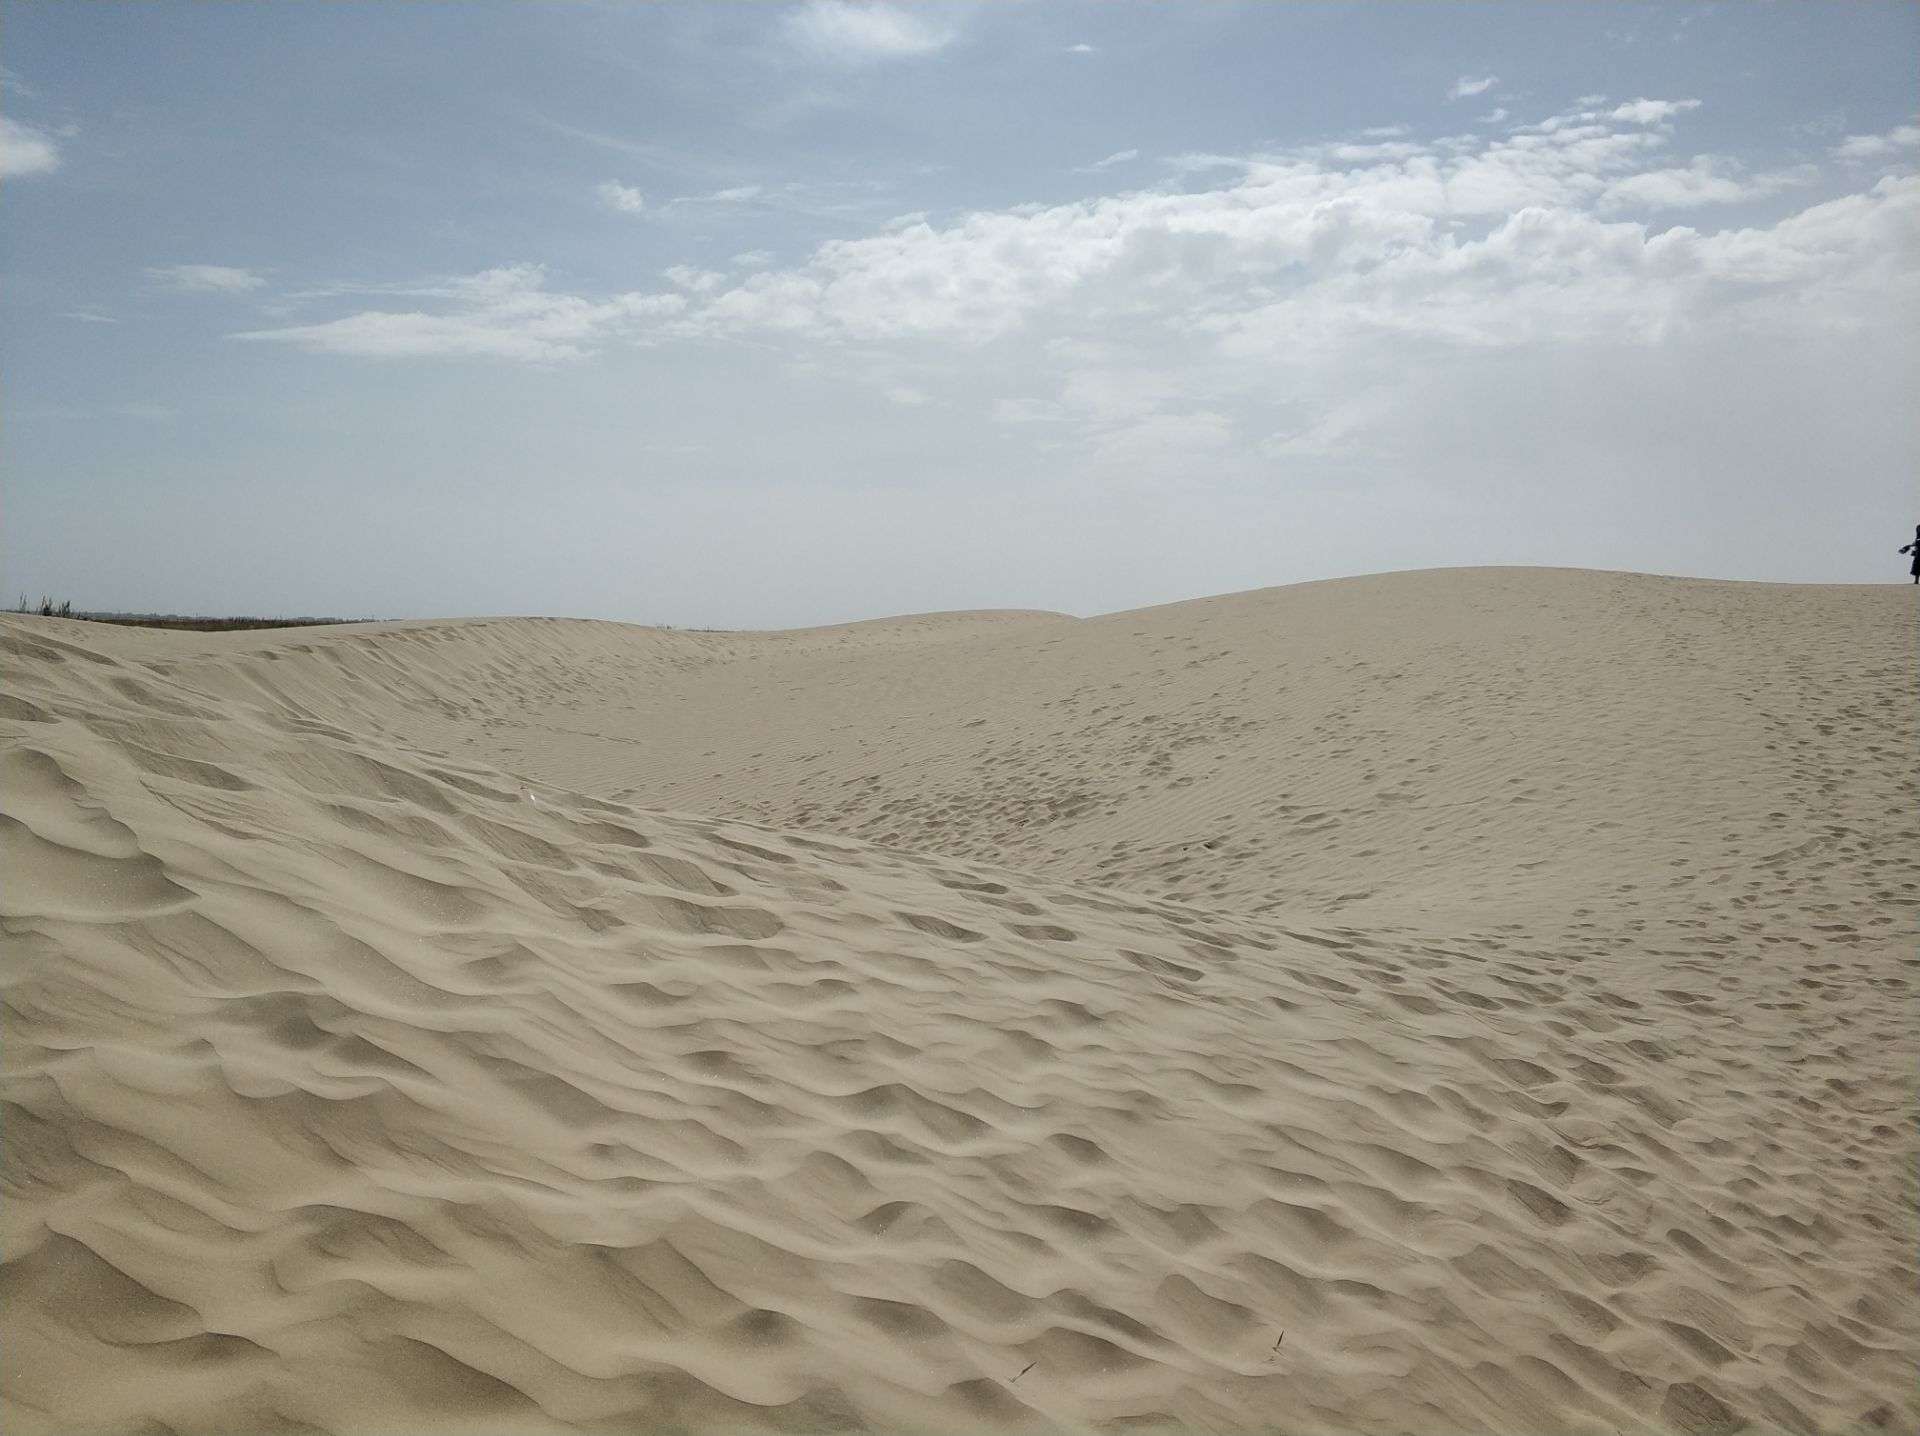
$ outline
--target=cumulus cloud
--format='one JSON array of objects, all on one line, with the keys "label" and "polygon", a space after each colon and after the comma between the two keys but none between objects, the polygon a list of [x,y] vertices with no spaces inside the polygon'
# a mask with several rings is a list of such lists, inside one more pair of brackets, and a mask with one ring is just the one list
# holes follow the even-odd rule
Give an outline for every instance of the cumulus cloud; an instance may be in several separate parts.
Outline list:
[{"label": "cumulus cloud", "polygon": [[1427,152],[1426,146],[1415,141],[1395,140],[1361,143],[1348,143],[1332,145],[1318,152],[1328,158],[1343,162],[1404,159]]},{"label": "cumulus cloud", "polygon": [[948,45],[955,33],[925,10],[912,10],[874,0],[810,0],[787,16],[784,29],[793,43],[812,53],[846,62],[861,63],[929,54]]},{"label": "cumulus cloud", "polygon": [[310,352],[377,358],[489,358],[544,363],[578,358],[621,334],[637,332],[648,323],[679,313],[687,302],[681,295],[631,292],[596,300],[548,291],[542,266],[522,263],[398,292],[435,302],[433,310],[367,310],[325,322],[243,332],[233,338],[290,345]]},{"label": "cumulus cloud", "polygon": [[1818,175],[1810,166],[1748,175],[1727,162],[1703,156],[1687,166],[1644,171],[1611,182],[1599,197],[1599,207],[1608,212],[1677,210],[1709,205],[1739,203],[1764,198],[1813,181]]},{"label": "cumulus cloud", "polygon": [[603,205],[619,213],[636,214],[642,212],[646,208],[644,194],[638,189],[610,179],[598,185],[595,192]]},{"label": "cumulus cloud", "polygon": [[1847,161],[1870,161],[1888,158],[1920,146],[1920,126],[1902,125],[1882,134],[1846,136],[1833,150],[1834,156]]},{"label": "cumulus cloud", "polygon": [[1456,80],[1448,92],[1448,99],[1455,100],[1481,95],[1495,86],[1499,77],[1490,75],[1478,78],[1463,76]]},{"label": "cumulus cloud", "polygon": [[1671,141],[1638,116],[1616,122],[1591,111],[1550,117],[1518,133],[1477,141],[1418,142],[1400,139],[1328,146],[1249,159],[1210,158],[1189,170],[1231,169],[1232,178],[1209,189],[1129,192],[1073,204],[975,212],[944,223],[913,215],[863,237],[829,241],[797,268],[764,271],[715,292],[678,322],[687,332],[801,331],[862,341],[933,334],[983,343],[1059,306],[1074,303],[1196,323],[1215,306],[1229,310],[1268,285],[1298,286],[1464,261],[1452,227],[1500,222],[1525,210],[1608,217],[1720,204],[1775,192],[1805,177],[1797,173],[1750,174],[1708,155],[1681,166],[1660,156]]},{"label": "cumulus cloud", "polygon": [[177,291],[199,293],[240,294],[262,288],[267,282],[262,276],[246,268],[206,264],[177,264],[149,267],[146,271],[149,278]]},{"label": "cumulus cloud", "polygon": [[1111,154],[1088,165],[1079,167],[1079,172],[1088,173],[1102,171],[1138,159],[1140,154],[1139,149],[1129,148]]},{"label": "cumulus cloud", "polygon": [[1075,54],[1089,54],[1096,53],[1096,47],[1090,44],[1082,42],[1066,47],[1066,53]]},{"label": "cumulus cloud", "polygon": [[702,270],[686,265],[675,265],[663,270],[663,276],[676,288],[699,294],[711,293],[726,283],[726,276],[718,272]]},{"label": "cumulus cloud", "polygon": [[[1086,473],[1200,473],[1250,482],[1261,466],[1399,462],[1419,457],[1423,434],[1448,412],[1440,390],[1460,391],[1460,404],[1499,407],[1513,380],[1505,365],[1598,365],[1628,388],[1645,356],[1793,346],[1868,331],[1887,337],[1898,316],[1920,317],[1920,179],[1891,177],[1867,192],[1813,206],[1767,226],[1715,230],[1698,217],[1731,203],[1785,192],[1816,177],[1807,169],[1751,171],[1723,156],[1672,154],[1673,138],[1642,110],[1622,117],[1580,110],[1498,137],[1326,146],[1240,159],[1206,189],[1125,192],[1071,204],[977,212],[938,222],[926,216],[821,246],[803,263],[733,280],[662,323],[662,334],[753,337],[806,352],[894,353],[1019,377],[980,404],[1004,433],[1077,458]],[[1557,454],[1559,441],[1536,426],[1528,443]],[[1218,157],[1189,173],[1216,174],[1229,166]],[[1677,212],[1692,224],[1655,222]]]},{"label": "cumulus cloud", "polygon": [[1176,453],[1242,463],[1318,460],[1394,430],[1412,370],[1495,364],[1499,354],[1649,351],[1672,345],[1862,331],[1920,309],[1920,179],[1903,175],[1758,227],[1713,229],[1714,207],[1786,192],[1817,177],[1808,169],[1751,170],[1721,155],[1676,153],[1668,119],[1690,106],[1648,99],[1610,111],[1576,109],[1503,134],[1318,146],[1192,164],[1182,187],[1125,191],[1068,204],[1019,206],[942,218],[911,214],[778,267],[753,254],[729,272],[679,265],[665,273],[672,292],[589,297],[551,292],[537,267],[516,266],[417,292],[435,302],[247,335],[328,352],[383,355],[476,354],[540,361],[574,357],[614,341],[747,340],[819,370],[844,355],[895,372],[941,376],[909,387],[957,413],[971,392],[979,413],[1036,442],[1075,442],[1102,464],[1175,462]]},{"label": "cumulus cloud", "polygon": [[49,173],[61,167],[61,156],[54,137],[40,128],[0,115],[0,178],[20,178]]},{"label": "cumulus cloud", "polygon": [[1663,123],[1682,113],[1699,107],[1702,103],[1699,99],[1661,100],[1643,98],[1619,106],[1609,112],[1607,118],[1619,122],[1647,125]]}]

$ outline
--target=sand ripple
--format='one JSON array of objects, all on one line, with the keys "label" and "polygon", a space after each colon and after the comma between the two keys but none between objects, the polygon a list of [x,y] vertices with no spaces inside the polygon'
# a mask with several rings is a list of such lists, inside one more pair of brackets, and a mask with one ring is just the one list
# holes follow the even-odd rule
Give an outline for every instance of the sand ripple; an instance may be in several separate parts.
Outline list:
[{"label": "sand ripple", "polygon": [[[607,801],[395,736],[405,712],[366,675],[385,664],[418,702],[476,703],[434,669],[485,662],[496,627],[423,626],[349,640],[180,646],[72,624],[4,620],[10,680],[0,770],[5,886],[4,1424],[8,1431],[950,1430],[975,1427],[1706,1432],[1916,1427],[1911,956],[1843,911],[1787,948],[1520,924],[1370,925],[1064,880],[954,854]],[[945,647],[1072,625],[1028,616],[954,620]],[[859,640],[870,662],[911,640],[882,625]],[[1836,861],[1814,838],[1768,870]],[[718,662],[698,635],[657,662]]]}]

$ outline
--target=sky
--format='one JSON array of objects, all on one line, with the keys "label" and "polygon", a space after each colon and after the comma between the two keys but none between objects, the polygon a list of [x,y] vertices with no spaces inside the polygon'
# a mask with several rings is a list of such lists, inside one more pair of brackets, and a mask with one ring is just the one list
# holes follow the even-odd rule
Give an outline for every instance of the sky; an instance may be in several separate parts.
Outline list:
[{"label": "sky", "polygon": [[563,615],[706,627],[784,627],[953,608],[1044,608],[1086,614],[1347,574],[1457,565],[1543,564],[1786,582],[1903,582],[1920,481],[1920,7],[1910,3],[1646,5],[964,3],[27,4],[0,15],[0,593],[70,598],[78,609],[340,616]]}]

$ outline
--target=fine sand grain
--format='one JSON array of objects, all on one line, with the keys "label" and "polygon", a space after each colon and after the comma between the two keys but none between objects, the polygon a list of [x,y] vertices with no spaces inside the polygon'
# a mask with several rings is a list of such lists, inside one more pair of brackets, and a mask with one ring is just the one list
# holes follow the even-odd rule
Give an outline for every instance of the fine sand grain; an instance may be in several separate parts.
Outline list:
[{"label": "fine sand grain", "polygon": [[205,635],[0,617],[0,901],[6,1029],[0,1430],[35,1432],[959,1431],[1006,1428],[1314,1432],[1823,1432],[1920,1430],[1914,1113],[1920,836],[1911,592],[1499,568],[1401,574],[1269,590],[1085,620],[1040,613],[956,613],[786,633],[688,633],[568,620],[492,619]]}]

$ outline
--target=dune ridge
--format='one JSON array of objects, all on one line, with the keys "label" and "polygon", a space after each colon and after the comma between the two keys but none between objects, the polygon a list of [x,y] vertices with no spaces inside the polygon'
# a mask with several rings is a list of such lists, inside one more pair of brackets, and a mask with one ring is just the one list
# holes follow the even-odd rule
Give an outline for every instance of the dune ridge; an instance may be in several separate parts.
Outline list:
[{"label": "dune ridge", "polygon": [[559,620],[487,620],[199,636],[0,617],[5,1049],[0,1418],[8,1431],[1122,1430],[1836,1431],[1917,1427],[1911,912],[1919,898],[1906,593],[1488,569],[1305,585],[1090,620],[1026,613],[941,615],[787,634],[692,634]]}]

